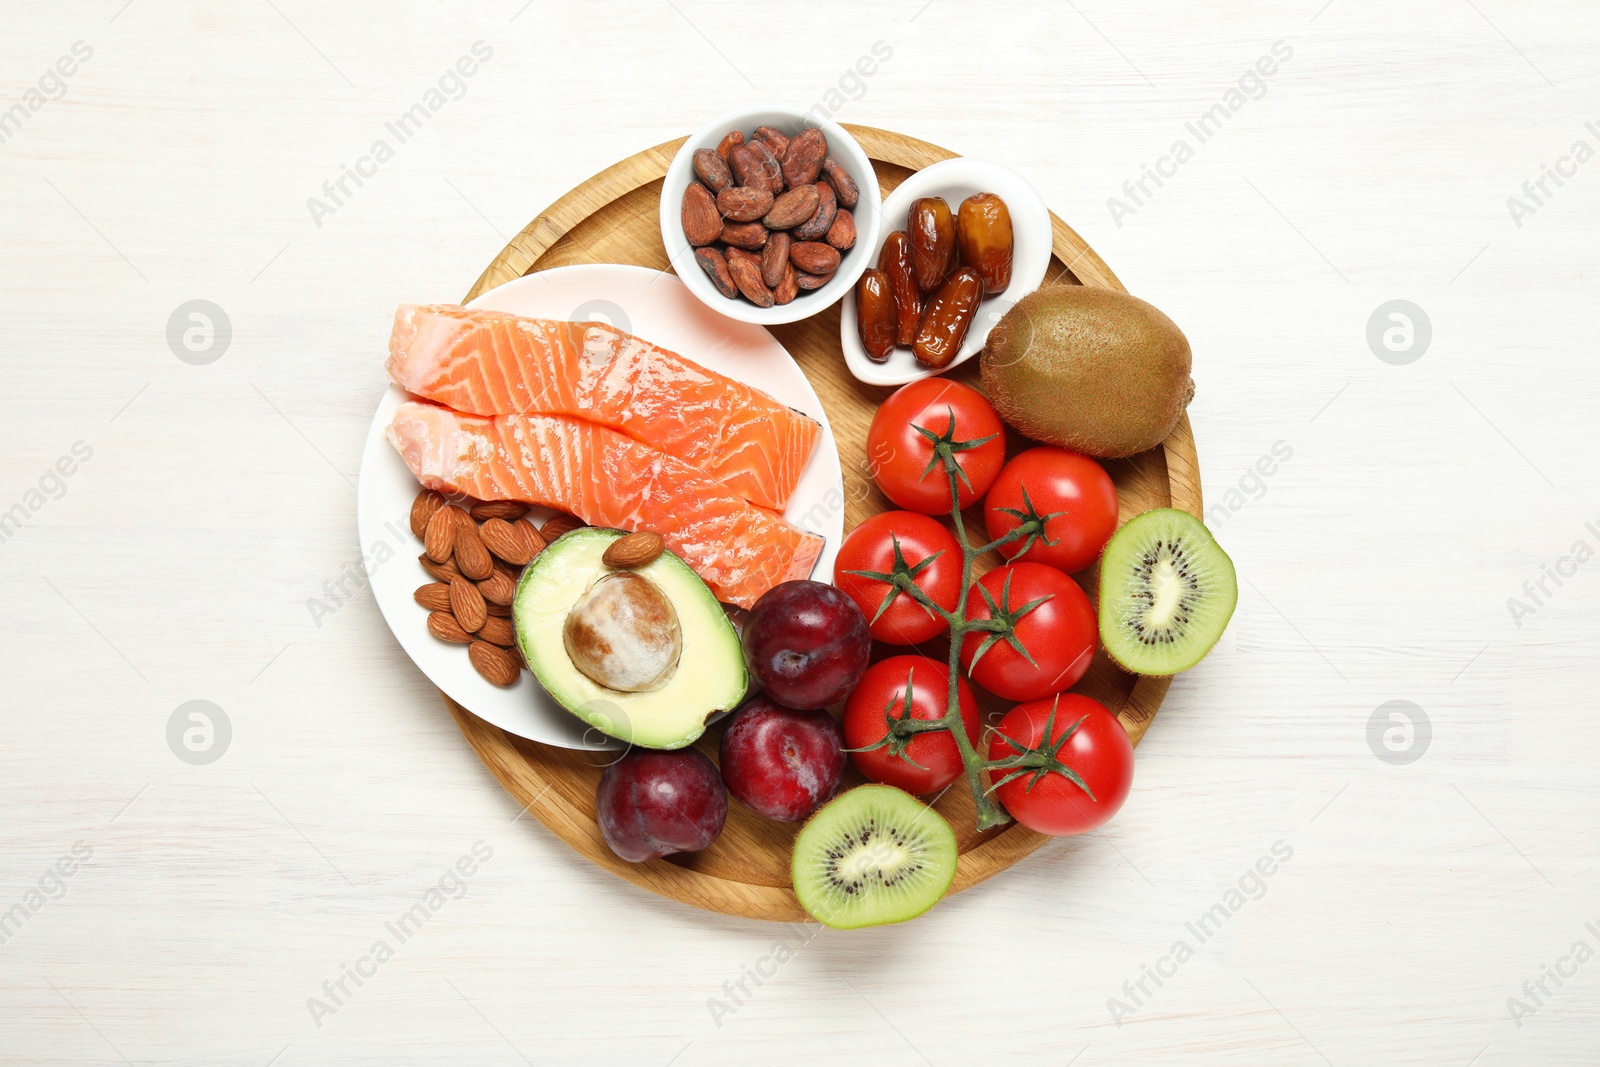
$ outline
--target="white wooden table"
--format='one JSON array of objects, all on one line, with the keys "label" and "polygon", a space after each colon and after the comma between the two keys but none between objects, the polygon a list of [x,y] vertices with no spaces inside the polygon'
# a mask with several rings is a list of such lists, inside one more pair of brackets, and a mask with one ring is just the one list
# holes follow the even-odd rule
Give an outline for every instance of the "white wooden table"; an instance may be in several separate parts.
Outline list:
[{"label": "white wooden table", "polygon": [[[0,40],[0,340],[4,614],[0,740],[0,1060],[7,1064],[840,1063],[1591,1064],[1600,1019],[1600,854],[1596,800],[1600,500],[1595,278],[1600,271],[1600,15],[1593,4],[1466,0],[1155,4],[644,0],[629,3],[313,4],[301,0],[5,2]],[[1142,748],[1134,797],[1105,834],[1061,842],[909,926],[846,934],[720,918],[657,899],[589,866],[519,810],[476,760],[363,591],[352,507],[358,450],[378,396],[388,319],[396,302],[458,299],[507,238],[552,199],[602,167],[739,105],[799,102],[1018,167],[1129,284],[1184,326],[1197,352],[1195,422],[1213,524],[1243,576],[1239,610],[1219,651],[1178,682]],[[222,759],[191,765],[168,748],[169,721],[195,699],[220,707],[232,729]],[[196,299],[223,309],[232,337],[183,336],[168,319]],[[444,904],[402,943],[388,929],[465,857]],[[386,127],[421,102],[425,108],[402,141]]]}]

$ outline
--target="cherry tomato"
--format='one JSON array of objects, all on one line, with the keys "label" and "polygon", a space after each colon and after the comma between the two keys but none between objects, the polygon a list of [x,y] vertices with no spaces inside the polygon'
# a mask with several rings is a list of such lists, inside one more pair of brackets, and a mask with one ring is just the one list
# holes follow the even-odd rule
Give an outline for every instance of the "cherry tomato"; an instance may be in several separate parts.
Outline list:
[{"label": "cherry tomato", "polygon": [[[1086,673],[1095,652],[1098,633],[1096,615],[1088,597],[1072,578],[1052,567],[1037,563],[1019,562],[998,567],[981,578],[966,600],[968,621],[1010,617],[1015,624],[1009,636],[980,632],[969,633],[964,640],[960,658],[971,679],[999,697],[1015,701],[1037,700],[1069,688]],[[1018,643],[1027,650],[1027,657],[1017,648]]]},{"label": "cherry tomato", "polygon": [[964,510],[982,498],[994,481],[1004,461],[1005,443],[1003,423],[985,397],[966,385],[936,377],[912,382],[892,394],[876,412],[868,432],[866,448],[868,467],[880,488],[900,508],[929,515],[949,515],[951,508],[949,481],[943,462],[936,456],[936,439],[942,438],[958,447],[952,456],[960,471],[957,480],[960,505]]},{"label": "cherry tomato", "polygon": [[[994,791],[1002,805],[1022,825],[1046,835],[1074,835],[1100,827],[1118,812],[1130,792],[1133,774],[1134,749],[1123,726],[1103,705],[1083,695],[1064,693],[1054,698],[1019,704],[1002,719],[991,739],[988,755],[990,762],[1017,758],[1030,749],[1041,749],[1031,765],[988,771],[993,782],[1003,782]],[[1075,774],[1079,782],[1060,772],[1060,766]],[[1026,773],[1006,781],[1019,770]]]},{"label": "cherry tomato", "polygon": [[894,574],[898,552],[899,562],[911,573],[912,580],[933,602],[947,611],[954,611],[959,597],[963,556],[955,536],[934,518],[910,512],[894,511],[876,515],[857,526],[842,544],[835,564],[834,584],[857,604],[870,623],[871,637],[894,645],[910,645],[929,640],[947,631],[946,623],[908,593],[884,581],[859,573]]},{"label": "cherry tomato", "polygon": [[1011,532],[1032,514],[1047,519],[1042,536],[1020,539],[999,548],[1004,557],[1052,565],[1071,574],[1081,571],[1093,564],[1116,528],[1118,512],[1117,493],[1110,476],[1096,460],[1060,448],[1043,446],[1023,451],[1004,466],[988,494],[984,506],[986,529],[992,541]]},{"label": "cherry tomato", "polygon": [[[964,773],[957,741],[948,731],[926,731],[878,745],[890,734],[889,717],[907,718],[906,703],[909,692],[911,721],[942,720],[948,703],[949,673],[946,664],[922,656],[905,655],[888,658],[870,667],[848,700],[842,723],[846,749],[868,749],[850,752],[851,760],[868,779],[920,795],[944,789]],[[967,737],[976,745],[980,724],[978,705],[972,691],[958,677],[958,702]]]}]

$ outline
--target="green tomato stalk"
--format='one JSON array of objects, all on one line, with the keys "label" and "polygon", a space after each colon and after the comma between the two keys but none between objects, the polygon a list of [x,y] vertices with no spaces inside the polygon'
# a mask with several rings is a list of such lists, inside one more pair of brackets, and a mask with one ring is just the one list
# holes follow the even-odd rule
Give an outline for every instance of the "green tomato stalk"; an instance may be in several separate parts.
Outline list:
[{"label": "green tomato stalk", "polygon": [[880,615],[895,597],[906,594],[946,624],[950,637],[948,660],[949,687],[945,715],[939,720],[918,721],[910,717],[909,692],[903,716],[897,717],[886,708],[889,730],[885,741],[892,751],[911,762],[903,749],[916,734],[947,729],[952,734],[963,762],[964,775],[976,806],[978,831],[1009,823],[1011,817],[991,796],[982,776],[987,769],[1017,769],[1016,757],[992,763],[979,754],[967,735],[959,704],[960,654],[967,635],[987,633],[974,658],[974,664],[997,642],[1006,641],[1032,663],[1032,657],[1015,636],[1016,622],[1049,598],[1039,598],[1015,609],[1009,606],[1009,582],[998,603],[981,587],[991,618],[970,621],[966,616],[969,597],[974,584],[973,565],[979,558],[1008,544],[1026,539],[1022,552],[1043,535],[1045,523],[1059,513],[1039,516],[1029,503],[1026,514],[1013,512],[1022,522],[1003,537],[974,547],[967,533],[960,505],[960,484],[970,482],[955,457],[993,440],[993,436],[964,441],[954,439],[955,417],[951,409],[949,427],[941,435],[921,426],[912,427],[931,442],[934,451],[923,477],[942,467],[949,485],[952,523],[963,557],[959,596],[953,612],[941,608],[916,583],[916,576],[932,562],[931,558],[908,567],[895,540],[893,570],[886,573],[861,571],[851,572],[892,586],[879,610]]}]

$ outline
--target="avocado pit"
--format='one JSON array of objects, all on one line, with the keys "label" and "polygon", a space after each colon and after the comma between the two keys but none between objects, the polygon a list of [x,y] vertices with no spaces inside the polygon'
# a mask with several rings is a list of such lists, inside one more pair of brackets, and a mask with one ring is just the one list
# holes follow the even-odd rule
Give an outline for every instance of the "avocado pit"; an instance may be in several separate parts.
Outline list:
[{"label": "avocado pit", "polygon": [[663,687],[676,671],[682,652],[681,626],[672,602],[652,580],[630,570],[606,574],[596,581],[569,611],[563,626],[563,641],[570,660],[581,673],[597,684],[619,692],[649,692]]}]

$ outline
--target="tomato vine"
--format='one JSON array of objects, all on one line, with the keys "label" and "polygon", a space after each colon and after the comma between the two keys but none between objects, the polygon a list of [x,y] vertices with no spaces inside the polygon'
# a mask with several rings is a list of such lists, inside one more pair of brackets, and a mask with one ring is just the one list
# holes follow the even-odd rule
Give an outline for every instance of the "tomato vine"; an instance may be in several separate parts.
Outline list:
[{"label": "tomato vine", "polygon": [[955,415],[952,409],[949,427],[941,434],[920,426],[913,427],[932,444],[933,454],[923,476],[933,473],[941,464],[948,483],[951,502],[950,517],[963,558],[958,598],[954,610],[946,610],[933,601],[915,582],[916,574],[896,548],[893,572],[885,574],[862,574],[891,584],[890,597],[908,595],[945,623],[949,633],[949,685],[945,714],[941,719],[915,723],[890,715],[890,733],[909,736],[934,729],[948,730],[954,738],[963,764],[964,774],[977,810],[977,828],[981,831],[1009,822],[1010,817],[985,785],[983,775],[986,770],[1010,770],[1034,764],[1014,762],[1024,754],[993,763],[980,755],[963,727],[958,691],[961,675],[960,652],[966,638],[975,633],[986,634],[974,661],[1000,641],[1009,642],[1024,658],[1033,658],[1015,635],[1016,622],[1050,598],[1044,596],[1014,609],[1009,606],[1009,581],[997,605],[986,589],[979,588],[992,613],[989,619],[967,619],[967,606],[974,581],[974,564],[985,555],[1015,541],[1043,537],[1046,523],[1061,513],[1041,515],[1029,503],[1019,525],[1000,538],[974,546],[968,535],[960,502],[960,487],[968,478],[955,457],[993,440],[995,435],[971,440],[955,439]]}]

